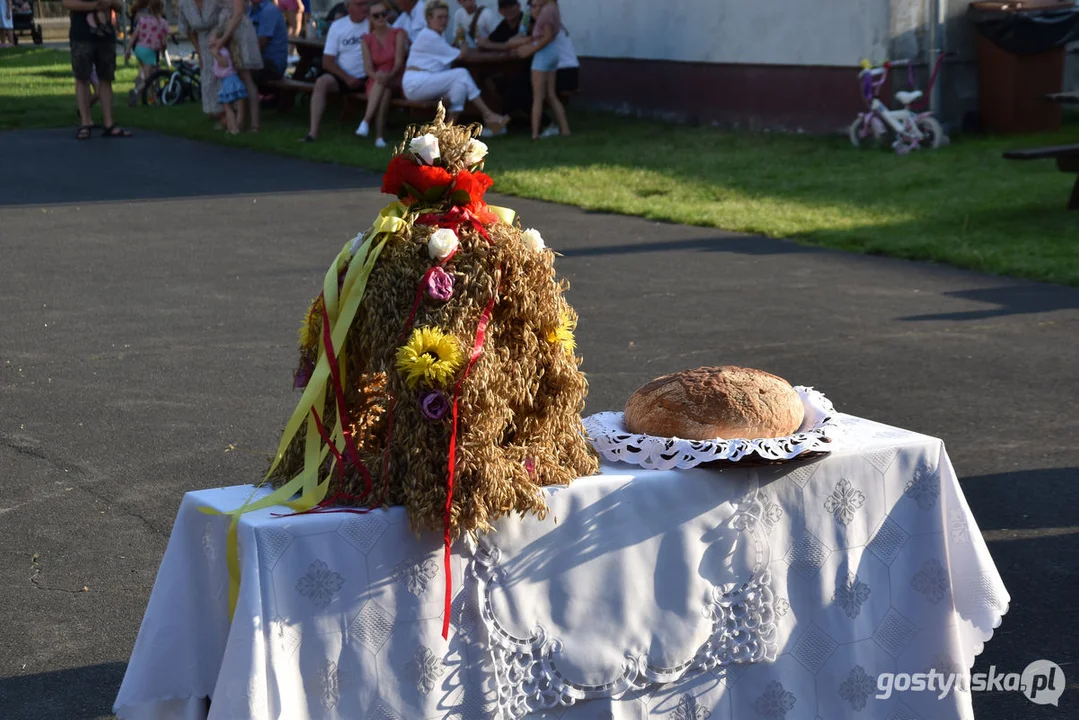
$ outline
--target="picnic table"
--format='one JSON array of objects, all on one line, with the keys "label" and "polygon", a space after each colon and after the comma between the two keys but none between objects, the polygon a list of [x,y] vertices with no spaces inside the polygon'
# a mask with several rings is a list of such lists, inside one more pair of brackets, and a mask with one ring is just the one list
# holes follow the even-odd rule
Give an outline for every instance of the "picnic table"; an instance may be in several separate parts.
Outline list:
[{"label": "picnic table", "polygon": [[1079,210],[1079,144],[1070,145],[1041,147],[1008,151],[1003,154],[1004,159],[1020,160],[1056,159],[1058,169],[1062,172],[1077,173],[1077,178],[1067,206],[1069,210]]}]

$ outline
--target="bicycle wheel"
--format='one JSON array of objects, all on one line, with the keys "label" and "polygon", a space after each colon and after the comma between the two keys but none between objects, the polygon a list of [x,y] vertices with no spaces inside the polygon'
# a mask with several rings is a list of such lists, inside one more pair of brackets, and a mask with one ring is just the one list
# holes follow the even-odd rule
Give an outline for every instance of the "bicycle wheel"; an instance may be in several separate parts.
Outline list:
[{"label": "bicycle wheel", "polygon": [[867,119],[863,116],[859,116],[851,125],[848,133],[851,144],[854,148],[878,147],[885,130],[880,120],[875,117]]},{"label": "bicycle wheel", "polygon": [[152,106],[162,106],[166,104],[166,89],[172,84],[173,72],[166,70],[162,70],[154,73],[148,78],[141,92],[141,100],[142,104]]},{"label": "bicycle wheel", "polygon": [[919,147],[925,149],[938,149],[945,141],[945,137],[941,124],[934,118],[928,115],[918,118],[915,122],[916,126],[923,136],[919,143]]}]

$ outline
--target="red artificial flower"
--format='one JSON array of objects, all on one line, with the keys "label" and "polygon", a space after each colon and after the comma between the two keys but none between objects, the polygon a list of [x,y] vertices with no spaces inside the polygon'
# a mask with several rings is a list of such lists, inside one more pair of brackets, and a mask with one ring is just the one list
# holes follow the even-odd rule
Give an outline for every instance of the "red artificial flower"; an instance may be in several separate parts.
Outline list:
[{"label": "red artificial flower", "polygon": [[411,194],[412,189],[422,195],[432,188],[441,187],[448,187],[453,181],[453,177],[444,168],[426,165],[418,165],[402,154],[392,159],[383,178],[382,192],[402,198]]},{"label": "red artificial flower", "polygon": [[[485,193],[493,184],[492,179],[484,173],[480,172],[473,173],[468,170],[460,170],[455,177],[452,190],[454,194],[461,192],[467,194],[468,198],[467,202],[458,202],[458,197],[454,198],[455,204],[467,206],[474,211],[478,207],[483,206],[483,197]],[[463,196],[459,198],[464,200]]]}]

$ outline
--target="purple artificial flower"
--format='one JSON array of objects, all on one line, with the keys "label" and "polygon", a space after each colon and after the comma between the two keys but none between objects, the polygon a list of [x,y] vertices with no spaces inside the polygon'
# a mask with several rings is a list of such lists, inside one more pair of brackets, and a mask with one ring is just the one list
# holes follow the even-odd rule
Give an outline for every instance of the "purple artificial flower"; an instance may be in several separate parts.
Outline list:
[{"label": "purple artificial flower", "polygon": [[439,390],[432,390],[421,397],[421,409],[423,413],[428,419],[437,421],[442,419],[450,410],[450,405],[444,393]]},{"label": "purple artificial flower", "polygon": [[454,288],[454,278],[452,274],[446,272],[442,267],[436,266],[430,272],[427,277],[427,283],[426,290],[428,295],[433,299],[444,302],[448,300],[452,296]]},{"label": "purple artificial flower", "polygon": [[315,364],[313,360],[309,358],[304,358],[301,362],[300,366],[294,371],[294,389],[306,389],[315,368]]}]

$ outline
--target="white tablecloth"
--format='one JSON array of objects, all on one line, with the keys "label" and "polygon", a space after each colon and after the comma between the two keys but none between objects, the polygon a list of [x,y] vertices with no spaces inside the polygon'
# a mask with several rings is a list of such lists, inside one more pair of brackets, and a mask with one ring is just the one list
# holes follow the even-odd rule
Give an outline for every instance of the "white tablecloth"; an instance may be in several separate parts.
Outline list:
[{"label": "white tablecloth", "polygon": [[550,488],[547,519],[509,517],[476,544],[460,542],[454,552],[454,599],[449,642],[440,638],[444,582],[437,534],[414,535],[402,507],[370,513],[274,517],[285,508],[244,514],[239,529],[242,578],[235,620],[227,621],[226,517],[203,514],[197,508],[235,509],[250,495],[250,486],[194,492],[184,498],[114,710],[124,720],[219,718],[336,718],[381,720],[431,718],[659,718],[670,720],[870,718],[942,720],[973,717],[969,693],[896,692],[886,700],[875,698],[878,672],[966,671],[1001,619],[1009,600],[940,440],[841,415],[846,434],[833,453],[815,460],[773,466],[657,471],[612,464],[566,488]]}]

